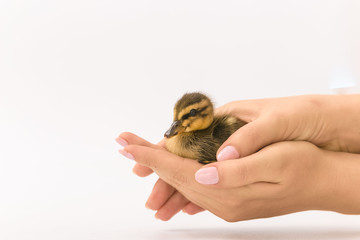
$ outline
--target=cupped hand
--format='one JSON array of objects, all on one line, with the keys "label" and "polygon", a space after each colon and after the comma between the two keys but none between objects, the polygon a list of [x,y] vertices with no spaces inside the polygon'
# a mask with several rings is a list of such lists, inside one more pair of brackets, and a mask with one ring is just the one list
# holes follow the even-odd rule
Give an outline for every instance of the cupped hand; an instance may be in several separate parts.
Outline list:
[{"label": "cupped hand", "polygon": [[296,141],[292,142],[281,142],[270,145],[247,157],[228,161],[217,162],[204,166],[193,160],[179,157],[156,145],[148,145],[130,144],[125,147],[122,153],[129,158],[133,159],[141,165],[152,169],[162,179],[158,184],[163,184],[162,180],[172,186],[172,189],[167,186],[158,189],[168,189],[166,196],[177,194],[176,198],[168,198],[167,203],[180,209],[191,202],[204,209],[208,210],[221,218],[231,222],[248,219],[276,216],[294,212],[314,209],[347,212],[342,207],[347,205],[340,202],[343,197],[337,197],[337,186],[342,186],[342,179],[338,176],[346,176],[348,166],[339,165],[341,161],[337,161],[339,155],[334,156],[332,152],[320,149],[308,142]]},{"label": "cupped hand", "polygon": [[[360,95],[351,95],[349,96],[301,96],[285,98],[238,101],[227,104],[217,110],[218,113],[229,113],[235,115],[249,123],[231,136],[223,145],[219,150],[219,152],[228,146],[222,154],[218,154],[218,159],[223,160],[247,156],[257,151],[265,146],[278,141],[293,140],[305,140],[313,143],[322,148],[337,151],[343,151],[356,153],[360,152],[360,145],[357,144],[360,139],[359,124],[360,108],[358,107],[360,100]],[[183,197],[180,198],[181,194],[163,180],[159,179],[154,188],[147,202],[148,207],[158,211],[156,215],[159,219],[168,220],[184,206],[183,210],[191,215],[204,210]],[[142,165],[136,164],[133,170],[136,175],[144,177],[152,173],[152,169]]]},{"label": "cupped hand", "polygon": [[[165,221],[169,220],[181,210],[186,213],[192,215],[196,214],[205,210],[191,202],[187,199],[179,192],[173,187],[164,181],[160,177],[155,184],[151,193],[146,203],[146,207],[156,211],[155,217],[161,220]],[[149,142],[139,137],[134,134],[128,132],[124,132],[115,140],[124,147],[128,145],[138,145],[152,148],[157,149],[165,150],[163,140],[156,145]],[[153,173],[152,169],[146,166],[136,163],[132,171],[137,175],[141,177],[145,177]]]},{"label": "cupped hand", "polygon": [[356,153],[360,153],[360,131],[356,130],[360,128],[360,95],[308,95],[306,96],[300,96],[281,98],[237,101],[231,102],[217,109],[217,113],[222,113],[234,115],[248,123],[233,134],[228,138],[219,149],[217,156],[218,160],[225,160],[248,156],[262,148],[275,142],[295,140],[308,141],[319,147],[329,150]]}]

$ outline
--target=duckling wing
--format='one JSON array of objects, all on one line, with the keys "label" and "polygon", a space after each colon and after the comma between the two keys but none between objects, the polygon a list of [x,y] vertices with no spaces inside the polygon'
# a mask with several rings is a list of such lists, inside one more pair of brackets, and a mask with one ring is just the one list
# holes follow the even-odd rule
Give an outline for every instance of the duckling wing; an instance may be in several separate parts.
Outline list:
[{"label": "duckling wing", "polygon": [[219,147],[220,147],[220,143],[218,141],[214,141],[214,139],[211,134],[210,135],[205,136],[197,143],[199,144],[198,153],[199,157],[198,158],[198,162],[203,163],[201,164],[206,164],[214,162],[216,162],[216,153]]},{"label": "duckling wing", "polygon": [[225,140],[227,140],[230,136],[232,134],[238,129],[242,126],[246,124],[246,123],[234,117],[230,116],[224,116],[215,116],[212,126],[209,129],[205,130],[207,133],[202,136],[198,141],[200,147],[198,150],[198,162],[205,164],[211,163],[216,161],[216,153],[219,148]]},{"label": "duckling wing", "polygon": [[234,133],[235,131],[241,127],[246,124],[246,123],[232,116],[229,116],[223,115],[221,116],[215,116],[214,120],[212,136],[213,136],[214,140],[218,141],[221,144],[230,137],[230,135]]}]

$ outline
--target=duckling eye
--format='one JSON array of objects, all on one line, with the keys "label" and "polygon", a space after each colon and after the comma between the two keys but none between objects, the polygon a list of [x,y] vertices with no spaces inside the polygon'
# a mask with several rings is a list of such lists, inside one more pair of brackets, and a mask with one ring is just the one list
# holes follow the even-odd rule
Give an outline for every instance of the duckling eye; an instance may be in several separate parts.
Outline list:
[{"label": "duckling eye", "polygon": [[189,113],[189,116],[195,116],[197,112],[195,109],[191,109]]}]

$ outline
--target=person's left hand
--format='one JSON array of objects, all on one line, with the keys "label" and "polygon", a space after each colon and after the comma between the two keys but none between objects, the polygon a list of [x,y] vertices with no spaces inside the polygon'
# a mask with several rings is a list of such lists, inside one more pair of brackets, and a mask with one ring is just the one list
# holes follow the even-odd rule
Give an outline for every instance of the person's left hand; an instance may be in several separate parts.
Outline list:
[{"label": "person's left hand", "polygon": [[[153,188],[151,193],[146,202],[146,207],[152,210],[156,211],[155,218],[165,221],[169,220],[181,210],[189,215],[193,215],[205,210],[191,202],[187,199],[179,192],[175,188],[159,178],[155,184]],[[156,149],[161,149],[165,150],[164,138],[157,145],[153,144],[133,134],[128,132],[124,132],[115,140],[124,147],[128,145],[137,145],[149,147]],[[133,169],[133,171],[137,176],[141,177],[145,177],[153,173],[152,169],[143,165],[136,163]],[[122,150],[119,151],[122,153]]]},{"label": "person's left hand", "polygon": [[173,215],[190,203],[195,205],[191,205],[199,211],[203,208],[228,221],[234,221],[275,216],[293,212],[315,209],[333,210],[334,202],[328,201],[330,188],[337,185],[333,176],[336,171],[333,166],[333,161],[328,161],[327,155],[332,153],[318,148],[308,142],[282,142],[273,144],[250,156],[238,159],[213,163],[204,166],[193,160],[182,158],[167,151],[158,145],[134,144],[130,142],[140,142],[145,141],[133,135],[127,134],[134,140],[125,139],[129,144],[120,152],[129,158],[133,158],[140,165],[150,168],[159,175],[160,179],[157,184],[168,184],[173,187],[159,187],[158,189],[168,189],[166,193],[162,195],[163,199],[153,202],[164,203],[163,208],[167,205],[167,209],[173,209]]}]

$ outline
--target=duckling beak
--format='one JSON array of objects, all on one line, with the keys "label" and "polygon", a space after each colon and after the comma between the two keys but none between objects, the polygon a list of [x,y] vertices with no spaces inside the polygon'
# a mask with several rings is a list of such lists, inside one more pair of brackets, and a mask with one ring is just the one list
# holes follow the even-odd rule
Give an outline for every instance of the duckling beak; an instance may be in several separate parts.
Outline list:
[{"label": "duckling beak", "polygon": [[179,120],[177,120],[172,123],[170,128],[165,132],[164,137],[169,138],[178,134],[179,132],[179,130],[181,126],[181,121]]}]

